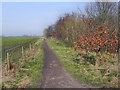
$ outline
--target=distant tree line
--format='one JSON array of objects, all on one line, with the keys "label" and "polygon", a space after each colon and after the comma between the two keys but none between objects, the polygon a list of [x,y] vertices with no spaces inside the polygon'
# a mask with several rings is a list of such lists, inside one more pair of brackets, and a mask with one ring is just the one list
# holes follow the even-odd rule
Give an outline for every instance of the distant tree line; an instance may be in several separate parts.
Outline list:
[{"label": "distant tree line", "polygon": [[[85,9],[85,12],[87,12],[83,14],[79,8],[78,11],[79,12],[72,12],[71,14],[67,13],[63,15],[65,16],[59,17],[59,18],[54,25],[50,25],[49,27],[44,30],[44,34],[46,38],[50,38],[52,37],[63,42],[64,43],[70,46],[72,46],[74,41],[77,41],[74,39],[79,39],[79,35],[82,34],[86,34],[88,30],[91,30],[91,27],[94,26],[94,28],[101,24],[106,23],[109,25],[110,31],[108,31],[112,33],[112,29],[113,31],[115,27],[118,27],[118,3],[116,2],[92,2],[90,3],[89,3]],[[88,23],[89,22],[91,23]]]}]

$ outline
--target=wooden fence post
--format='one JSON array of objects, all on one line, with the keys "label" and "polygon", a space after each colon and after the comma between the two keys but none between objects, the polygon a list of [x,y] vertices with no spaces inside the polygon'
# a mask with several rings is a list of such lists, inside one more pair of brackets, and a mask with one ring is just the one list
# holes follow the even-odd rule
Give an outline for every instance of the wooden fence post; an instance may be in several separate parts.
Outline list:
[{"label": "wooden fence post", "polygon": [[22,55],[23,57],[24,50],[23,45],[22,48]]},{"label": "wooden fence post", "polygon": [[10,59],[9,57],[9,53],[7,51],[7,66],[8,72],[11,68]]}]

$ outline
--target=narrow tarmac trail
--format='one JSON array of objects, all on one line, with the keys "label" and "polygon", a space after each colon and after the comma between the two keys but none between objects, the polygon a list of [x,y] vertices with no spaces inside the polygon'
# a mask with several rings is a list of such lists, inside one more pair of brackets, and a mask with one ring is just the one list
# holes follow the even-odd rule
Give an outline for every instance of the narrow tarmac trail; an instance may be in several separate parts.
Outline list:
[{"label": "narrow tarmac trail", "polygon": [[80,84],[73,79],[66,71],[63,67],[58,58],[56,55],[48,45],[46,41],[44,41],[44,60],[43,75],[42,82],[40,88],[92,88],[94,87],[84,84]]}]

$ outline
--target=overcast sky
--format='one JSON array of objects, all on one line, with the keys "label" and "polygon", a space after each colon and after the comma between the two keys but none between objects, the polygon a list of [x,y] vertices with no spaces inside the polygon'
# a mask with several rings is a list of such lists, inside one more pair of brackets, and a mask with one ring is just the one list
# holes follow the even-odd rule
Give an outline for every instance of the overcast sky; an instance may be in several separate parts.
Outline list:
[{"label": "overcast sky", "polygon": [[46,3],[40,2],[6,2],[2,3],[2,34],[5,36],[14,36],[31,35],[37,35],[42,36],[43,34],[44,29],[48,27],[48,25],[54,24],[58,18],[60,16],[64,14],[65,13],[72,13],[70,12],[79,10],[76,8],[80,8],[81,10],[85,10],[84,9],[87,4],[87,2],[74,2],[76,3],[70,2],[44,2]]}]

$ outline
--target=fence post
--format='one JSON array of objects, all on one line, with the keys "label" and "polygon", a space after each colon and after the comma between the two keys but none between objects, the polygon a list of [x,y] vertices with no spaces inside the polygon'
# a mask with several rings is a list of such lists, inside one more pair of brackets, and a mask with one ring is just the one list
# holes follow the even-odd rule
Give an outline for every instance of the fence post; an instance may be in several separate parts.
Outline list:
[{"label": "fence post", "polygon": [[23,45],[22,48],[22,55],[23,57],[24,50]]},{"label": "fence post", "polygon": [[31,42],[29,46],[30,50],[31,52]]},{"label": "fence post", "polygon": [[7,51],[7,66],[8,72],[11,68],[10,59],[9,57],[9,53]]}]

